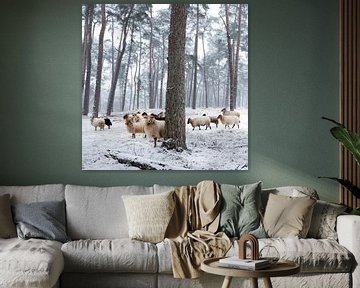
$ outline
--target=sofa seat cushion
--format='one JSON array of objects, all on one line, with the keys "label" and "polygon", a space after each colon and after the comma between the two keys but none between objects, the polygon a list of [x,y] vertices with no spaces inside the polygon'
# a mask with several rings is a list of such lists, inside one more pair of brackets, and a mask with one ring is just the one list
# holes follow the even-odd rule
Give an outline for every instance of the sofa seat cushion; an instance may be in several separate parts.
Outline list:
[{"label": "sofa seat cushion", "polygon": [[9,239],[0,239],[0,287],[25,287],[29,288],[34,287],[40,288],[45,287],[50,287],[54,286],[63,270],[64,264],[64,260],[61,251],[61,243],[59,242],[47,240],[35,239],[24,240],[16,238]]},{"label": "sofa seat cushion", "polygon": [[[300,265],[302,273],[307,273],[350,272],[355,262],[352,254],[343,246],[334,240],[326,239],[318,239],[308,238],[304,239],[294,238],[269,238],[265,239],[259,239],[259,251],[266,245],[275,247],[278,252],[281,259],[285,259],[293,261]],[[235,242],[233,246],[228,252],[228,256],[232,256],[237,254],[238,248],[237,242]],[[276,255],[268,255],[272,257]]]},{"label": "sofa seat cushion", "polygon": [[[261,250],[265,245],[274,246],[279,253],[281,259],[285,259],[294,261],[300,265],[302,273],[331,273],[350,272],[355,262],[352,254],[344,247],[334,240],[326,239],[314,239],[310,238],[306,239],[290,238],[268,238],[266,239],[259,239],[259,249]],[[171,249],[166,241],[157,244],[159,264],[159,273],[167,274],[172,273],[171,258]],[[233,256],[238,255],[238,243],[236,240],[227,254],[227,256]]]},{"label": "sofa seat cushion", "polygon": [[120,239],[89,240],[80,240],[68,242],[63,245],[61,249],[63,253],[65,262],[65,272],[122,272],[145,273],[156,273],[158,267],[156,245],[149,243],[125,238]]}]

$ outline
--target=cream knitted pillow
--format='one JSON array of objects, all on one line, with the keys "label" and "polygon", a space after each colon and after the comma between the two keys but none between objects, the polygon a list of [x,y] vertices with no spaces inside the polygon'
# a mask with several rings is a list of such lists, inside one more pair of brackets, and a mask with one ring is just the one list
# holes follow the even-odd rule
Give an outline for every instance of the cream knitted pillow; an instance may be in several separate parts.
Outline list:
[{"label": "cream knitted pillow", "polygon": [[162,241],[168,225],[174,211],[175,203],[173,196],[173,191],[164,193],[151,195],[126,195],[122,196],[126,212],[129,229],[129,238],[153,243],[157,243]]}]

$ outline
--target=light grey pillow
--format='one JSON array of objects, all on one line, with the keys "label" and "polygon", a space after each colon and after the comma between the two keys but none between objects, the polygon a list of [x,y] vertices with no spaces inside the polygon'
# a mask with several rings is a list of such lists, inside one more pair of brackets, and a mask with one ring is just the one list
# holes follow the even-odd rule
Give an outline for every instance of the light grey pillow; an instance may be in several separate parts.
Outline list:
[{"label": "light grey pillow", "polygon": [[5,194],[1,196],[0,197],[0,238],[11,238],[16,237],[16,231],[12,216],[11,211],[10,197],[9,194]]},{"label": "light grey pillow", "polygon": [[13,207],[13,214],[17,229],[18,237],[24,239],[36,238],[59,241],[64,243],[71,240],[66,234],[65,225],[65,201],[48,201],[44,202],[37,202],[26,204],[15,204]]},{"label": "light grey pillow", "polygon": [[224,184],[221,185],[222,199],[222,207],[220,217],[219,231],[225,232],[230,237],[239,237],[244,234],[252,234],[258,238],[265,238],[266,234],[262,224],[260,213],[260,204],[261,182],[240,186]]},{"label": "light grey pillow", "polygon": [[308,234],[308,238],[323,239],[328,239],[337,240],[336,221],[337,217],[345,212],[347,208],[346,206],[333,203],[326,202],[324,201],[318,200],[314,207],[310,228]]}]

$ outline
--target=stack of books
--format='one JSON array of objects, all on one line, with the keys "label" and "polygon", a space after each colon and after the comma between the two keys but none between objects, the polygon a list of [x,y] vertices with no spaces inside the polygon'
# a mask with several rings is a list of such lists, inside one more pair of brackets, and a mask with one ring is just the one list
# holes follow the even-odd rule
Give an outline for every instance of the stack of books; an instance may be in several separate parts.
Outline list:
[{"label": "stack of books", "polygon": [[237,256],[232,256],[234,257],[223,258],[219,260],[219,266],[231,268],[243,269],[250,270],[258,270],[267,268],[271,266],[271,262],[269,260],[265,259],[254,260],[248,259],[241,259]]}]

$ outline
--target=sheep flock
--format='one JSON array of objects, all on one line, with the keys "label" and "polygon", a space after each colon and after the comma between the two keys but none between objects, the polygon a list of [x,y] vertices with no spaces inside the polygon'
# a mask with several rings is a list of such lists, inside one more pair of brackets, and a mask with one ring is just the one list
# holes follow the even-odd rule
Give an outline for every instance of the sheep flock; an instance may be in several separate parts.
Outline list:
[{"label": "sheep flock", "polygon": [[[165,122],[166,116],[164,111],[156,114],[152,113],[143,112],[127,113],[123,115],[123,125],[125,125],[127,131],[133,139],[138,135],[153,140],[155,148],[157,145],[157,141],[164,138],[165,134]],[[223,108],[218,115],[212,115],[208,116],[204,114],[197,116],[189,117],[187,120],[187,124],[191,126],[193,132],[197,128],[202,131],[201,127],[205,127],[205,130],[212,129],[211,124],[213,124],[215,128],[218,128],[219,124],[223,124],[224,128],[233,128],[236,126],[240,129],[240,112],[236,111],[230,111],[225,108]],[[91,124],[96,132],[98,129],[103,132],[106,125],[109,129],[113,124],[109,118],[97,117],[91,116],[90,121]]]}]

